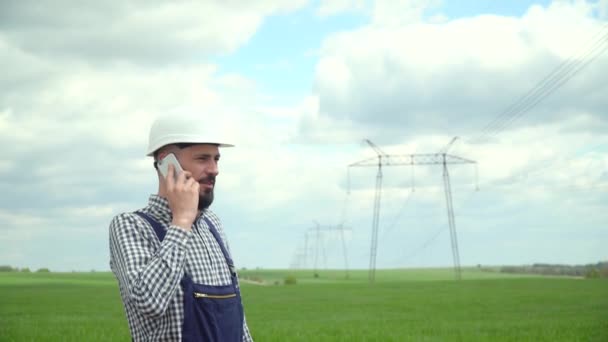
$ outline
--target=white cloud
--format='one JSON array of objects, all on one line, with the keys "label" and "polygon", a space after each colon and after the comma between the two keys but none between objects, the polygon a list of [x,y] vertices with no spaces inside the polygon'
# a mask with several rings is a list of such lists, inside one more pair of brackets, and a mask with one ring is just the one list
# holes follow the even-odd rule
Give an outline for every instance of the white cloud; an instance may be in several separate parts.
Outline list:
[{"label": "white cloud", "polygon": [[27,230],[34,226],[39,226],[43,221],[44,223],[44,218],[37,216],[31,215],[31,213],[26,214],[18,213],[11,212],[7,210],[0,210],[0,220],[6,223],[6,228],[12,228],[22,230]]},{"label": "white cloud", "polygon": [[598,9],[600,18],[604,19],[608,18],[608,0],[601,0],[599,1],[598,2]]},{"label": "white cloud", "polygon": [[113,206],[105,205],[103,206],[85,206],[81,207],[75,206],[70,207],[58,208],[58,215],[68,218],[75,219],[87,218],[92,219],[100,217],[106,218],[117,212]]},{"label": "white cloud", "polygon": [[[556,2],[548,7],[534,6],[521,18],[493,16],[483,16],[453,20],[438,24],[431,24],[423,21],[392,26],[369,25],[355,30],[333,34],[324,41],[315,73],[315,90],[319,98],[318,131],[327,129],[325,122],[335,120],[335,130],[342,124],[364,127],[370,134],[383,137],[387,142],[417,133],[431,133],[438,130],[466,134],[482,128],[482,124],[494,117],[569,57],[585,51],[587,39],[591,39],[603,25],[591,15],[591,5]],[[589,113],[606,123],[599,111],[608,104],[594,95],[598,90],[606,87],[597,70],[608,64],[608,60],[603,54],[561,90],[560,95],[550,98],[535,112],[538,119],[557,120],[578,112]],[[314,124],[307,122],[302,130],[315,130]]]},{"label": "white cloud", "polygon": [[34,1],[24,1],[4,3],[0,15],[4,35],[15,45],[26,51],[51,57],[82,59],[88,63],[95,63],[122,60],[138,63],[166,63],[173,64],[179,61],[196,61],[207,56],[230,53],[249,39],[268,15],[299,9],[306,1],[269,0],[246,3],[234,3],[223,1],[186,1],[164,2],[135,0],[127,2],[108,1],[103,4],[91,1],[76,3],[55,4],[56,8],[67,9],[58,14],[54,11],[46,11],[45,5]]},{"label": "white cloud", "polygon": [[[324,17],[346,13],[359,13],[368,16],[372,25],[386,27],[392,27],[419,22],[427,11],[436,7],[441,3],[437,0],[376,0],[372,1],[358,0],[335,0],[325,1],[321,1],[316,11],[319,16]],[[433,21],[442,20],[442,16],[434,16]]]}]

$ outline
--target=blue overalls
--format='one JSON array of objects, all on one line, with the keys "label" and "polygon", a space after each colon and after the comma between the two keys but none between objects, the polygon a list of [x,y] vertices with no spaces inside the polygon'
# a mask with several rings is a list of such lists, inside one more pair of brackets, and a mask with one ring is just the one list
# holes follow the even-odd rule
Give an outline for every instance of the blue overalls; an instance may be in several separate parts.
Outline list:
[{"label": "blue overalls", "polygon": [[[186,272],[180,282],[183,292],[184,319],[182,329],[182,341],[242,342],[243,334],[244,316],[240,293],[237,283],[236,269],[215,227],[209,219],[203,218],[209,227],[210,231],[218,243],[230,269],[232,284],[224,286],[213,286],[194,283]],[[147,214],[137,211],[136,213],[151,224],[158,238],[162,242],[166,233],[160,224]]]}]

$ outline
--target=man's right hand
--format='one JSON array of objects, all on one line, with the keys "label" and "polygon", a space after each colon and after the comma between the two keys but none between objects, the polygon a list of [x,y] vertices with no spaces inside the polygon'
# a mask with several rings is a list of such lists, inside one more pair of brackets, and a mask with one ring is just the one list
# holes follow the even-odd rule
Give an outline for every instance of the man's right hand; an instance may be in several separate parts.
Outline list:
[{"label": "man's right hand", "polygon": [[169,165],[167,176],[164,180],[166,192],[166,196],[172,213],[172,224],[186,230],[190,231],[193,223],[198,213],[199,187],[199,183],[195,181],[190,172],[186,171],[181,172],[175,179],[175,170],[173,165]]}]

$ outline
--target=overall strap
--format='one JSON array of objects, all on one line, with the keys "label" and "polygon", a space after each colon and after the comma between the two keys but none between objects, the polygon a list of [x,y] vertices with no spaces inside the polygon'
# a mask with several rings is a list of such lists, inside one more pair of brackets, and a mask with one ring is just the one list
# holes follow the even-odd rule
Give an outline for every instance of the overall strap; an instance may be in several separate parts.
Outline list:
[{"label": "overall strap", "polygon": [[224,254],[224,259],[226,259],[226,264],[228,264],[228,269],[230,270],[230,274],[232,279],[232,283],[236,286],[237,281],[236,280],[236,267],[234,266],[234,262],[231,257],[223,243],[219,233],[209,218],[203,217],[203,218],[209,227],[209,230],[217,242],[218,246],[219,244],[222,251],[222,254]]},{"label": "overall strap", "polygon": [[205,217],[202,218],[206,222],[209,227],[209,229],[212,234],[218,243],[226,261],[229,267],[230,271],[233,276],[236,275],[236,271],[233,260],[231,258],[218,232],[211,220]]},{"label": "overall strap", "polygon": [[162,242],[166,234],[166,232],[160,224],[160,223],[148,215],[143,212],[139,211],[135,211],[135,215],[136,214],[143,218],[151,225],[155,232],[160,242],[161,241]]}]

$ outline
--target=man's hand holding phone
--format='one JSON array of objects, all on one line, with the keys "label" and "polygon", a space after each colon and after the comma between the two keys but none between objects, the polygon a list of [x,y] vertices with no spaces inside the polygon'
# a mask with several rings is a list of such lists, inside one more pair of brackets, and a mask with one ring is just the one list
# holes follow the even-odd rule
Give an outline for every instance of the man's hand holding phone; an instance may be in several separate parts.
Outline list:
[{"label": "man's hand holding phone", "polygon": [[161,182],[161,186],[164,186],[165,192],[172,214],[172,224],[189,231],[198,213],[199,187],[199,183],[193,178],[191,173],[187,171],[178,171],[176,175],[176,166],[172,163],[168,163],[163,159],[162,164],[166,163],[169,165],[164,165],[167,171],[166,176]]}]

